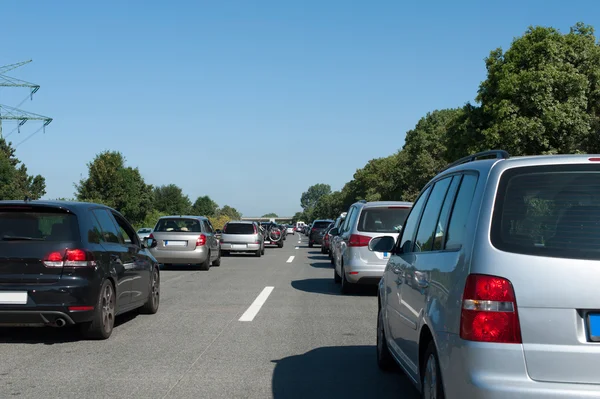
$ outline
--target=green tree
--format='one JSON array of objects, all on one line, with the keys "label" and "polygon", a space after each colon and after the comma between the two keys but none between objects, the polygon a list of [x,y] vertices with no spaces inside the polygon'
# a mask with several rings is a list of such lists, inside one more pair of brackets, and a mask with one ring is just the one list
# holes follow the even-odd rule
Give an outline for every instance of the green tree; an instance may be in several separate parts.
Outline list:
[{"label": "green tree", "polygon": [[164,185],[154,188],[153,192],[154,196],[154,208],[159,212],[172,215],[178,215],[189,214],[191,207],[191,202],[188,196],[184,194],[181,188],[174,184],[167,185]]},{"label": "green tree", "polygon": [[320,183],[310,186],[307,191],[302,194],[301,199],[301,206],[305,212],[310,212],[316,205],[320,198],[326,195],[331,193],[331,187],[327,184]]},{"label": "green tree", "polygon": [[296,212],[293,217],[292,220],[292,224],[294,224],[299,221],[305,221],[305,223],[307,219],[305,214],[302,212]]},{"label": "green tree", "polygon": [[242,216],[240,212],[239,212],[234,208],[227,205],[224,205],[218,212],[218,216],[225,216],[229,218],[231,220],[237,220],[241,219]]},{"label": "green tree", "polygon": [[598,152],[600,141],[598,134],[600,126],[600,50],[592,27],[579,23],[566,34],[561,34],[557,29],[546,27],[530,27],[522,37],[516,38],[505,53],[499,48],[492,51],[486,60],[487,78],[480,86],[476,100],[481,105],[479,110],[471,106],[469,120],[463,120],[452,133],[454,151],[456,157],[478,150],[497,148],[505,149],[512,155],[529,155],[563,153]]},{"label": "green tree", "polygon": [[278,218],[279,216],[275,213],[267,213],[260,217],[265,218]]},{"label": "green tree", "polygon": [[192,207],[192,211],[195,215],[199,215],[209,217],[213,217],[217,215],[218,208],[218,204],[214,201],[207,195],[201,196],[197,198]]},{"label": "green tree", "polygon": [[147,214],[152,210],[153,200],[152,186],[145,183],[138,169],[126,166],[124,157],[120,152],[112,151],[106,151],[97,155],[92,162],[88,163],[88,177],[75,184],[77,200],[81,201],[101,203],[114,208],[119,211],[135,225],[143,222]]},{"label": "green tree", "polygon": [[0,137],[0,200],[7,200],[12,199],[23,200],[26,196],[32,199],[39,199],[46,193],[45,188],[45,179],[40,175],[29,175],[26,167],[15,155],[15,150],[9,142]]},{"label": "green tree", "polygon": [[315,206],[312,215],[313,219],[336,219],[343,211],[343,200],[344,200],[342,192],[336,191],[329,194],[323,195]]}]

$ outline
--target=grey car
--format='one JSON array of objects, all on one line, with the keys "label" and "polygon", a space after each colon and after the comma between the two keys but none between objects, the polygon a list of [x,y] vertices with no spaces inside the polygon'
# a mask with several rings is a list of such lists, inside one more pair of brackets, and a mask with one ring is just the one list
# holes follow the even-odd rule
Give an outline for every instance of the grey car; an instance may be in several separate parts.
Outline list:
[{"label": "grey car", "polygon": [[576,155],[511,157],[503,151],[491,151],[461,159],[431,180],[421,192],[405,224],[400,238],[378,237],[368,244],[373,251],[392,253],[379,286],[378,306],[377,360],[382,369],[396,361],[427,398],[444,397],[451,398],[600,398],[600,375],[597,368],[600,350],[600,303],[598,292],[600,277],[600,155]]},{"label": "grey car", "polygon": [[336,238],[333,256],[334,271],[333,275],[335,283],[340,283],[342,293],[348,293],[355,284],[368,285],[377,285],[383,274],[390,255],[389,252],[380,253],[369,251],[368,246],[369,242],[375,237],[387,235],[396,238],[412,206],[411,202],[389,201],[370,202],[360,201],[350,206],[343,224],[333,233]]},{"label": "grey car", "polygon": [[334,220],[326,219],[320,220],[315,220],[309,228],[308,234],[309,242],[308,246],[311,248],[315,245],[322,245],[323,243],[324,234],[327,229],[330,225],[334,223]]},{"label": "grey car", "polygon": [[252,252],[258,257],[264,254],[265,249],[264,244],[264,237],[260,228],[257,222],[245,221],[230,221],[224,227],[221,236],[221,247],[224,254],[227,255],[231,252]]},{"label": "grey car", "polygon": [[199,265],[200,270],[209,270],[210,266],[219,266],[221,261],[221,248],[214,229],[209,220],[201,216],[166,216],[160,218],[149,238],[154,238],[150,251],[155,258],[166,267],[174,264]]}]

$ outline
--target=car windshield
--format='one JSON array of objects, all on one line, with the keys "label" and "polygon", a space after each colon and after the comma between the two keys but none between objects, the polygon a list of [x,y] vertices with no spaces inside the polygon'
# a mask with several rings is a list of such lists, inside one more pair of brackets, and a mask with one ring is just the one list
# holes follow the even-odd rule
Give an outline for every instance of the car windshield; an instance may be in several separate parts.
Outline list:
[{"label": "car windshield", "polygon": [[164,218],[160,219],[154,231],[157,232],[201,232],[201,227],[199,221],[195,219],[177,218]]},{"label": "car windshield", "polygon": [[148,233],[152,232],[152,229],[148,228],[143,228],[138,230],[138,234]]},{"label": "car windshield", "polygon": [[544,256],[589,259],[600,259],[600,171],[597,166],[563,166],[518,168],[504,173],[499,186],[492,227],[492,243],[499,249],[511,252]]},{"label": "car windshield", "polygon": [[358,231],[374,233],[397,233],[401,229],[410,210],[410,207],[379,207],[375,208],[365,208],[362,212],[358,224]]},{"label": "car windshield", "polygon": [[229,223],[224,227],[223,232],[225,234],[254,234],[254,225],[247,223]]},{"label": "car windshield", "polygon": [[79,241],[79,232],[76,215],[60,211],[56,212],[48,210],[42,212],[25,210],[0,210],[0,239],[7,241],[29,240],[42,241]]}]

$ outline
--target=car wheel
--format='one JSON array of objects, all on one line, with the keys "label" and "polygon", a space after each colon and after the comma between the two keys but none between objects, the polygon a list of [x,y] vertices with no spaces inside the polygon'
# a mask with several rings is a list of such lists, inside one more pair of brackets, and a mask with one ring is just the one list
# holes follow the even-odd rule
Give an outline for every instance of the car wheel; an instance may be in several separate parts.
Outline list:
[{"label": "car wheel", "polygon": [[347,280],[343,264],[342,263],[341,270],[341,290],[342,294],[348,294],[351,292],[352,284]]},{"label": "car wheel", "polygon": [[262,253],[262,252],[261,250],[257,250],[255,253],[256,258],[257,257],[261,257]]},{"label": "car wheel", "polygon": [[265,247],[263,246],[261,251],[261,255],[264,255],[265,253]]},{"label": "car wheel", "polygon": [[438,357],[434,342],[431,340],[426,350],[423,362],[421,376],[421,398],[426,399],[444,399],[445,395],[444,393]]},{"label": "car wheel", "polygon": [[221,265],[221,252],[219,249],[219,253],[217,259],[214,260],[212,264],[212,266],[216,266],[217,267]]},{"label": "car wheel", "polygon": [[321,254],[324,254],[325,253],[323,245],[320,249]]},{"label": "car wheel", "polygon": [[153,314],[157,313],[159,307],[160,299],[160,276],[158,268],[154,268],[151,276],[151,280],[149,296],[147,301],[144,305],[140,310],[141,313],[146,314]]},{"label": "car wheel", "polygon": [[211,262],[210,257],[211,255],[209,250],[209,252],[205,261],[201,263],[199,269],[204,271],[208,271],[210,268]]},{"label": "car wheel", "polygon": [[116,311],[116,297],[114,288],[112,284],[109,280],[105,280],[101,287],[98,299],[96,304],[92,321],[81,324],[81,331],[86,338],[93,339],[105,339],[109,338],[113,331]]},{"label": "car wheel", "polygon": [[334,283],[339,284],[341,281],[341,279],[337,272],[337,271],[334,266],[333,274],[334,272]]},{"label": "car wheel", "polygon": [[385,332],[383,320],[383,313],[380,307],[378,312],[377,329],[377,363],[380,369],[387,371],[393,367],[394,363],[393,359],[388,347]]},{"label": "car wheel", "polygon": [[309,242],[308,246],[310,247],[308,248],[313,248],[314,246],[315,245],[311,242]]},{"label": "car wheel", "polygon": [[228,251],[221,251],[221,255],[222,257],[226,257],[230,255],[230,252]]}]

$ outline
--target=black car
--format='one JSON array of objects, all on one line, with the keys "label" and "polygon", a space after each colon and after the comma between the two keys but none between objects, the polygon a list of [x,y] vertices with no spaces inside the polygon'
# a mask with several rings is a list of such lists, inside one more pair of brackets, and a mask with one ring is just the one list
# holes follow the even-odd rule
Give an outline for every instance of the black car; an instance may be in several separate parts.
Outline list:
[{"label": "black car", "polygon": [[323,245],[323,239],[325,230],[329,227],[330,223],[331,224],[335,222],[332,220],[327,219],[323,220],[315,220],[311,226],[308,233],[309,241],[309,247],[313,247],[315,244],[319,245]]},{"label": "black car", "polygon": [[[68,325],[79,325],[84,336],[95,339],[106,339],[111,335],[117,315],[139,308],[144,313],[155,314],[159,308],[160,285],[159,264],[140,240],[132,226],[119,212],[102,205],[61,201],[0,201],[0,326],[45,326],[62,327]],[[153,239],[147,239],[147,245],[153,245]]]},{"label": "black car", "polygon": [[261,225],[265,239],[264,244],[267,245],[276,245],[281,249],[284,245],[283,241],[284,239],[284,233],[278,225],[272,222],[262,222]]}]

